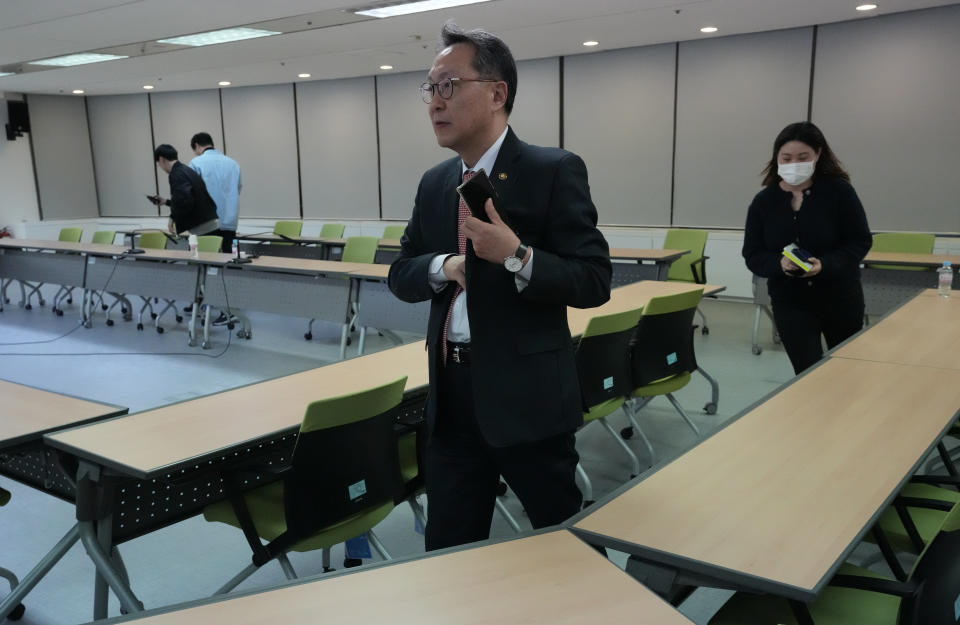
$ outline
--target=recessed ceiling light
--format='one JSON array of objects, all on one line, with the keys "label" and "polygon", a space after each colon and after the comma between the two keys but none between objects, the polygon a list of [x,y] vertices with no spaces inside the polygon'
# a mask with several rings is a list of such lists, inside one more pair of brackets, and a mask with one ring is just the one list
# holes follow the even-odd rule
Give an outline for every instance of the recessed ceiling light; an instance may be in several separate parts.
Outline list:
[{"label": "recessed ceiling light", "polygon": [[239,28],[231,28],[164,39],[155,40],[159,43],[164,43],[195,47],[219,44],[236,41],[282,34],[281,32],[241,27]]},{"label": "recessed ceiling light", "polygon": [[308,73],[299,73],[298,76],[298,78],[310,78],[312,74]]},{"label": "recessed ceiling light", "polygon": [[599,45],[599,42],[594,40],[587,40],[589,41],[584,41],[582,45],[589,47],[591,47]]},{"label": "recessed ceiling light", "polygon": [[221,81],[217,83],[220,86],[230,86],[232,82],[228,81]]},{"label": "recessed ceiling light", "polygon": [[0,72],[0,77],[3,77],[13,75],[13,73],[5,72]]},{"label": "recessed ceiling light", "polygon": [[154,87],[153,85],[143,85],[143,89],[147,90],[151,90],[155,88]]},{"label": "recessed ceiling light", "polygon": [[81,53],[39,60],[28,62],[32,65],[39,65],[64,67],[95,63],[113,60],[128,58],[126,55],[119,55],[92,53]]},{"label": "recessed ceiling light", "polygon": [[382,70],[392,70],[394,66],[390,65],[381,65],[380,68]]},{"label": "recessed ceiling light", "polygon": [[718,31],[718,27],[709,26],[704,27],[700,28],[700,32],[707,33],[713,33]]},{"label": "recessed ceiling light", "polygon": [[857,12],[858,11],[868,11],[873,10],[877,8],[877,4],[863,4],[856,7]]},{"label": "recessed ceiling light", "polygon": [[75,89],[71,92],[74,94],[79,94],[77,95],[84,94],[84,90],[80,89]]},{"label": "recessed ceiling light", "polygon": [[391,4],[384,6],[386,3],[359,9],[353,9],[352,12],[356,14],[379,18],[383,18],[428,11],[490,1],[488,0],[418,0],[420,1],[407,2],[399,4]]}]

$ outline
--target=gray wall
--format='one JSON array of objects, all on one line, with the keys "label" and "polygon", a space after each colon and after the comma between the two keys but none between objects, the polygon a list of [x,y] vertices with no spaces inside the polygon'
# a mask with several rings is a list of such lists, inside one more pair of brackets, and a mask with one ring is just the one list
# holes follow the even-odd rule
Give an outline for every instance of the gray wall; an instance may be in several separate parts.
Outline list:
[{"label": "gray wall", "polygon": [[31,126],[31,138],[36,166],[36,177],[42,219],[64,219],[94,217],[98,215],[97,194],[94,179],[90,139],[84,98],[32,95],[27,97]]},{"label": "gray wall", "polygon": [[[155,177],[148,96],[144,95],[102,96],[88,98],[87,103],[100,210],[100,216],[157,216],[158,208],[146,199],[145,195],[157,193],[157,182]],[[167,184],[161,184],[161,195],[169,197]]]},{"label": "gray wall", "polygon": [[[819,26],[814,50],[814,28],[784,30],[578,55],[561,59],[554,58],[520,62],[518,96],[511,122],[521,139],[545,145],[563,145],[585,157],[601,224],[669,225],[740,228],[776,135],[785,124],[812,116],[849,169],[874,229],[960,232],[958,201],[949,186],[960,129],[960,87],[955,66],[960,56],[960,5]],[[188,139],[195,131],[207,130],[244,169],[244,187],[240,210],[243,217],[407,219],[421,173],[453,154],[437,146],[417,90],[425,70],[394,75],[303,83],[285,85],[151,95],[153,142],[171,142],[189,157]],[[72,157],[90,150],[81,98],[31,97],[43,217],[96,216],[92,166]],[[130,142],[103,135],[118,125],[147,124],[140,104],[107,105],[109,97],[90,99],[102,215],[118,214],[152,174],[153,163],[141,164],[145,129],[131,129]],[[140,103],[139,96],[116,96]],[[122,122],[109,121],[111,109]],[[221,112],[226,137],[220,137]]]}]

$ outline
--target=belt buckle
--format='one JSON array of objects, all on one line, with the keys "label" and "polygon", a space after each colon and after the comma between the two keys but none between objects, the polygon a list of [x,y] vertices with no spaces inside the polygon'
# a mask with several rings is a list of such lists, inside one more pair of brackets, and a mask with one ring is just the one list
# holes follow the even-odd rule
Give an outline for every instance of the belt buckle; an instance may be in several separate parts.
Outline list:
[{"label": "belt buckle", "polygon": [[454,363],[458,364],[462,363],[460,356],[460,346],[454,346],[452,353],[452,358]]}]

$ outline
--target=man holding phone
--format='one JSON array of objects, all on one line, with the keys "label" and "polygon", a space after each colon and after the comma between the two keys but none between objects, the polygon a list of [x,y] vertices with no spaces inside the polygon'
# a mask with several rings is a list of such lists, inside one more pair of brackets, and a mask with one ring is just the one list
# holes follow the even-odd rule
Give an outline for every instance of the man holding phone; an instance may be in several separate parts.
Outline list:
[{"label": "man holding phone", "polygon": [[[566,306],[595,307],[609,299],[611,268],[607,243],[598,229],[584,162],[572,152],[523,144],[507,125],[517,86],[516,66],[508,47],[497,37],[482,30],[464,31],[449,22],[442,28],[442,47],[421,89],[438,143],[459,155],[424,173],[401,245],[401,257],[390,266],[389,286],[404,302],[432,301],[427,340],[430,376],[425,474],[429,511],[425,546],[430,550],[487,539],[501,474],[521,500],[534,527],[558,524],[579,510],[582,498],[573,478],[578,460],[574,434],[582,422],[583,409],[566,315]],[[456,193],[463,183],[463,196],[475,204],[469,207]],[[489,181],[472,180],[482,169]]]},{"label": "man holding phone", "polygon": [[168,200],[158,196],[147,196],[150,201],[159,206],[166,205],[170,207],[170,216],[167,226],[171,233],[176,234],[188,231],[192,234],[200,235],[215,234],[219,229],[216,206],[206,189],[204,182],[198,173],[179,162],[177,150],[169,144],[160,144],[154,150],[155,163],[168,175],[171,196]]}]

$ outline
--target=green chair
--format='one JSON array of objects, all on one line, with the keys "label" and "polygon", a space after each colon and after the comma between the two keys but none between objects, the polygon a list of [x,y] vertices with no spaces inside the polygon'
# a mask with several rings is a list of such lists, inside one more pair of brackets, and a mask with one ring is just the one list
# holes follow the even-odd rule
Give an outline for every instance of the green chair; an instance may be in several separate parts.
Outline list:
[{"label": "green chair", "polygon": [[[882,252],[932,254],[935,242],[934,234],[918,233],[875,233],[873,237],[872,252]],[[865,266],[874,269],[909,271],[927,271],[926,267],[909,267],[893,265],[875,264],[870,264]]]},{"label": "green chair", "polygon": [[[0,566],[0,578],[6,579],[10,586],[12,592],[19,584],[19,580],[13,572]],[[23,615],[25,611],[25,606],[21,603],[8,614],[7,619],[11,621],[19,620]],[[11,497],[10,492],[0,487],[0,507],[5,506],[9,501]]]},{"label": "green chair", "polygon": [[[390,557],[372,529],[389,514],[404,494],[397,440],[394,432],[395,410],[401,402],[406,381],[405,376],[388,384],[338,397],[317,401],[308,405],[292,454],[290,466],[275,473],[279,480],[244,492],[239,488],[245,478],[238,474],[225,477],[231,491],[228,500],[208,505],[203,512],[206,521],[226,523],[242,530],[253,552],[252,563],[218,590],[217,594],[228,592],[260,567],[273,559],[277,559],[289,580],[297,577],[286,555],[290,551],[322,550],[324,570],[330,570],[330,548],[364,533],[382,558],[389,561]],[[257,474],[274,469],[265,467],[250,469]]]},{"label": "green chair", "polygon": [[[708,235],[708,231],[695,229],[669,229],[666,234],[663,249],[688,249],[689,251],[671,264],[668,273],[667,280],[700,284],[706,284],[706,261],[709,257],[704,254]],[[709,330],[705,315],[698,308],[697,312],[704,321],[701,330],[702,334],[708,334]]]},{"label": "green chair", "polygon": [[217,253],[221,252],[223,237],[218,235],[204,235],[196,237],[198,241],[197,248],[198,252],[213,253]]},{"label": "green chair", "polygon": [[321,238],[329,238],[338,239],[343,237],[345,229],[345,224],[328,223],[323,225],[321,228],[320,235]]},{"label": "green chair", "polygon": [[[960,506],[955,506],[943,515],[931,541],[927,544],[904,582],[891,580],[869,570],[849,564],[842,565],[828,587],[812,602],[806,605],[767,595],[760,596],[736,593],[710,621],[710,625],[752,625],[813,623],[817,625],[951,625],[957,624],[956,607],[957,590],[960,579]],[[917,501],[917,505],[923,507],[926,503]],[[885,533],[881,530],[878,534],[882,538]]]},{"label": "green chair", "polygon": [[[34,283],[22,280],[18,280],[21,286],[21,300],[19,305],[28,310],[32,309],[31,301],[35,295],[39,305],[44,306],[46,302],[39,290],[46,284],[42,282]],[[80,243],[83,231],[82,228],[61,228],[58,237],[58,241],[63,242]],[[62,317],[63,312],[58,305],[63,297],[67,297],[70,304],[73,299],[69,299],[69,295],[72,291],[72,287],[67,287],[61,286],[53,299],[52,313]]]},{"label": "green chair", "polygon": [[[632,464],[631,479],[640,473],[640,462],[636,455],[615,431],[606,418],[622,408],[633,388],[630,360],[631,347],[642,312],[640,308],[619,313],[592,317],[578,343],[575,358],[579,382],[584,404],[588,408],[584,414],[584,428],[594,422],[599,422],[625,452]],[[584,485],[584,507],[594,502],[592,483],[579,462],[576,470]]]},{"label": "green chair", "polygon": [[[277,221],[274,226],[273,232],[278,235],[282,235],[291,238],[298,238],[301,236],[302,228],[302,221]],[[280,241],[274,241],[270,244],[277,245],[288,246],[293,244],[292,242]]]},{"label": "green chair", "polygon": [[94,233],[91,242],[94,244],[100,244],[113,245],[116,235],[116,231],[112,230],[101,230]]},{"label": "green chair", "polygon": [[[173,309],[175,313],[175,318],[178,323],[184,320],[176,309],[176,304],[174,300],[164,299],[165,306],[159,313],[155,313],[151,300],[156,301],[156,298],[141,295],[140,297],[143,303],[138,314],[137,323],[137,330],[143,330],[143,313],[148,310],[150,311],[150,316],[154,321],[155,330],[161,334],[166,330],[160,325],[160,319],[168,310]],[[160,250],[166,249],[168,241],[167,237],[164,232],[154,231],[140,233],[137,244],[140,248]]]},{"label": "green chair", "polygon": [[401,239],[406,229],[406,224],[402,224],[400,225],[394,225],[386,226],[383,233],[382,238],[385,239]]},{"label": "green chair", "polygon": [[[72,304],[72,296],[73,286],[69,286],[61,285],[54,297],[52,301],[52,312],[58,316],[63,316],[63,312],[62,304],[65,299],[68,304]],[[58,240],[64,242],[81,243],[83,228],[70,227],[72,228],[61,228]]]},{"label": "green chair", "polygon": [[655,454],[652,444],[639,425],[638,416],[641,409],[657,396],[665,396],[699,439],[700,432],[672,394],[690,383],[692,372],[698,370],[693,343],[693,321],[696,309],[702,297],[702,288],[687,292],[651,298],[642,311],[631,356],[632,378],[633,388],[629,394],[630,398],[624,407],[631,426],[621,431],[622,438],[631,438],[634,432],[639,434],[650,455],[651,465],[655,464]]}]

